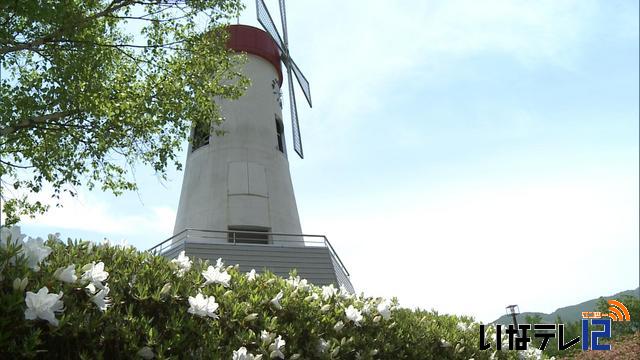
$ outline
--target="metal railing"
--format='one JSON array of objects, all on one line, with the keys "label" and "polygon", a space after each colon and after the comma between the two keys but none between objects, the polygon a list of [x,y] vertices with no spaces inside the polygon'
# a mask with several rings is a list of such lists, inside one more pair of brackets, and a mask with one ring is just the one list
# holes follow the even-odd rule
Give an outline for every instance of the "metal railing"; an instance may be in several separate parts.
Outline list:
[{"label": "metal railing", "polygon": [[161,255],[166,253],[177,247],[182,247],[187,243],[197,243],[256,246],[283,247],[320,247],[327,248],[334,261],[338,264],[341,270],[349,277],[350,275],[348,271],[335,250],[327,238],[323,235],[293,234],[242,230],[209,230],[185,229],[169,238],[150,248],[149,251]]}]

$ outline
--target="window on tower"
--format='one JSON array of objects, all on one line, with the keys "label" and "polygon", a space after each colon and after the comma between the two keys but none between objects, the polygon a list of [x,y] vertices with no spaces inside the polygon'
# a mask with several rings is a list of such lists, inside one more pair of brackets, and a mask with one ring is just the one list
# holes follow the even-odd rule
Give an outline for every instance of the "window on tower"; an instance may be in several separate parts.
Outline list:
[{"label": "window on tower", "polygon": [[285,147],[284,128],[282,122],[283,121],[276,116],[275,121],[276,125],[277,139],[277,144],[278,150],[282,152],[283,153],[285,153]]},{"label": "window on tower", "polygon": [[265,228],[248,226],[229,226],[228,241],[231,243],[256,244],[269,244],[269,229]]},{"label": "window on tower", "polygon": [[197,149],[210,143],[210,126],[208,126],[198,123],[195,127],[193,131],[192,144],[192,151],[195,151]]}]

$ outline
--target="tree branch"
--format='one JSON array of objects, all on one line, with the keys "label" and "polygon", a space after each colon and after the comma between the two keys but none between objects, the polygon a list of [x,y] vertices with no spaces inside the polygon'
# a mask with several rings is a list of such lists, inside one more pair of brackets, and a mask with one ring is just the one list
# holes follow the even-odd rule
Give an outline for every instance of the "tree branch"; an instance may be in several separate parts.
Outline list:
[{"label": "tree branch", "polygon": [[23,120],[17,124],[8,126],[0,129],[0,135],[5,136],[13,134],[20,130],[32,128],[40,124],[44,124],[52,120],[57,120],[78,113],[77,111],[60,111],[48,114],[29,118]]},{"label": "tree branch", "polygon": [[28,169],[35,168],[35,166],[31,165],[27,166],[23,165],[19,165],[4,161],[0,159],[0,163],[11,167],[23,169]]}]

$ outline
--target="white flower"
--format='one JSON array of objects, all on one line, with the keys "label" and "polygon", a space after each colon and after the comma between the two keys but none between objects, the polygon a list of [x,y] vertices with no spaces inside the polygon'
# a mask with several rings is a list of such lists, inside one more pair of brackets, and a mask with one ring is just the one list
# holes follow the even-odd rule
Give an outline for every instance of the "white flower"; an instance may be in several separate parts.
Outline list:
[{"label": "white flower", "polygon": [[218,283],[228,288],[231,277],[225,270],[222,270],[218,267],[209,266],[206,271],[202,272],[202,274],[206,280],[204,286],[213,283]]},{"label": "white flower", "polygon": [[215,313],[220,305],[215,302],[215,296],[206,297],[199,293],[194,297],[190,296],[188,300],[190,305],[188,312],[196,315],[204,317],[208,316],[218,320],[218,315]]},{"label": "white flower", "polygon": [[9,228],[3,226],[0,229],[0,247],[5,249],[9,243],[22,245],[25,235],[20,233],[20,226],[13,226]]},{"label": "white flower", "polygon": [[270,356],[272,358],[278,357],[284,359],[284,355],[282,351],[286,343],[285,340],[283,340],[281,336],[279,336],[275,339],[274,343],[269,346],[269,351],[271,351]]},{"label": "white flower", "polygon": [[269,332],[265,330],[262,330],[261,333],[260,338],[262,342],[266,344],[271,342],[275,337],[275,334]]},{"label": "white flower", "polygon": [[116,247],[121,247],[123,249],[128,249],[132,248],[132,245],[129,244],[127,240],[123,238],[123,239],[120,240],[119,244],[116,245]]},{"label": "white flower", "polygon": [[340,286],[340,295],[341,297],[346,299],[351,298],[354,296],[351,292],[347,290],[345,286],[342,283]]},{"label": "white flower", "polygon": [[237,350],[235,350],[233,351],[232,360],[243,360],[247,359],[247,350],[245,347],[241,347]]},{"label": "white flower", "polygon": [[25,301],[28,308],[25,311],[25,319],[29,320],[42,319],[47,321],[54,326],[58,326],[58,321],[55,317],[54,312],[63,312],[63,302],[60,300],[63,295],[62,291],[58,294],[49,294],[49,291],[47,287],[43,287],[37,293],[29,292],[26,293]]},{"label": "white flower", "polygon": [[540,349],[533,347],[529,347],[529,348],[523,351],[519,351],[518,354],[519,359],[534,360],[538,360],[542,359],[542,352]]},{"label": "white flower", "polygon": [[171,263],[175,265],[177,267],[177,271],[176,274],[180,277],[182,277],[185,273],[191,269],[192,263],[188,256],[185,255],[185,251],[181,251],[178,257],[177,258],[172,260]]},{"label": "white flower", "polygon": [[104,285],[102,289],[96,294],[92,297],[91,296],[91,301],[95,303],[102,312],[106,311],[106,310],[110,305],[110,300],[106,297],[110,291],[110,289],[108,285]]},{"label": "white flower", "polygon": [[217,268],[221,268],[225,265],[224,264],[222,260],[222,258],[218,258],[216,262],[216,263],[215,267]]},{"label": "white flower", "polygon": [[323,298],[325,301],[332,297],[337,293],[337,289],[333,286],[333,284],[328,285],[330,286],[323,286],[322,289],[322,294]]},{"label": "white flower", "polygon": [[274,298],[270,300],[270,302],[276,309],[281,310],[282,308],[281,304],[278,302],[282,299],[283,295],[283,291],[280,291]]},{"label": "white flower", "polygon": [[257,360],[262,358],[262,355],[255,356],[252,354],[247,352],[247,350],[245,347],[241,347],[237,350],[234,350],[232,360]]},{"label": "white flower", "polygon": [[359,323],[363,318],[363,317],[360,311],[351,305],[349,305],[349,307],[345,310],[345,314],[347,319],[354,322],[357,326]]},{"label": "white flower", "polygon": [[328,349],[329,345],[329,343],[322,338],[320,338],[318,342],[317,349],[317,350],[319,353],[323,353]]},{"label": "white flower", "polygon": [[390,319],[391,315],[391,303],[389,300],[385,299],[380,303],[378,304],[377,309],[378,313],[386,320]]},{"label": "white flower", "polygon": [[[96,286],[93,283],[89,283],[85,288],[87,293],[90,295],[94,295],[97,291],[97,290]],[[101,287],[104,287],[102,284]]]},{"label": "white flower", "polygon": [[146,346],[144,347],[143,347],[137,352],[137,356],[139,356],[145,359],[151,359],[155,358],[155,355],[150,347]]},{"label": "white flower", "polygon": [[77,277],[75,273],[75,264],[72,264],[66,267],[61,267],[57,269],[54,273],[54,277],[60,281],[68,283],[74,283],[77,281]]},{"label": "white flower", "polygon": [[443,338],[439,341],[441,342],[441,347],[447,348],[451,346],[451,344]]},{"label": "white flower", "polygon": [[460,330],[464,332],[464,331],[468,331],[472,326],[472,324],[468,324],[464,322],[458,322],[457,327]]},{"label": "white flower", "polygon": [[95,287],[99,288],[103,288],[102,282],[108,278],[109,273],[104,270],[104,263],[101,261],[96,264],[95,262],[88,264],[83,267],[84,272],[81,278],[82,282],[88,282]]},{"label": "white flower", "polygon": [[367,302],[365,302],[362,307],[361,312],[364,315],[369,314],[371,310],[372,306],[371,303]]},{"label": "white flower", "polygon": [[289,279],[286,280],[288,284],[297,289],[303,290],[307,290],[309,287],[308,283],[306,279],[302,279],[301,280],[299,276],[297,276],[294,278],[290,276]]},{"label": "white flower", "polygon": [[36,271],[40,270],[39,263],[47,257],[53,250],[49,247],[44,245],[44,240],[39,237],[35,239],[30,238],[24,243],[22,249],[22,253],[26,256],[28,265],[31,268]]},{"label": "white flower", "polygon": [[299,281],[298,284],[295,285],[297,289],[303,290],[307,290],[309,287],[308,281],[305,279],[303,279]]},{"label": "white flower", "polygon": [[251,271],[246,274],[247,279],[248,281],[252,281],[256,279],[257,275],[255,269],[251,269]]},{"label": "white flower", "polygon": [[336,330],[338,332],[342,330],[344,326],[344,323],[342,321],[338,321],[334,326],[334,330]]}]

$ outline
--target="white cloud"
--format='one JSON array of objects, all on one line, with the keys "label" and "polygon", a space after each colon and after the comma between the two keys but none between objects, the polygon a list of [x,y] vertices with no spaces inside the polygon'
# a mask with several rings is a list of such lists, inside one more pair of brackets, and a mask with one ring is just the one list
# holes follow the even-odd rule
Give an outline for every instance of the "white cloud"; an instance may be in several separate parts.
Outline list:
[{"label": "white cloud", "polygon": [[439,190],[409,193],[399,189],[361,204],[362,213],[345,214],[337,207],[329,213],[317,213],[302,226],[309,232],[326,233],[351,272],[354,285],[372,295],[397,296],[404,305],[436,309],[442,312],[474,315],[488,322],[498,317],[507,303],[518,302],[522,311],[552,311],[556,308],[633,286],[639,280],[627,277],[614,283],[607,279],[638,267],[637,228],[638,208],[629,191],[636,178],[606,182],[588,179],[571,181],[526,183],[505,186],[467,183],[446,187]]},{"label": "white cloud", "polygon": [[175,219],[175,210],[169,207],[161,206],[152,207],[145,211],[141,211],[134,215],[113,205],[114,196],[109,194],[101,196],[95,193],[82,191],[74,198],[67,196],[62,199],[63,207],[55,207],[53,202],[40,198],[40,200],[52,205],[50,211],[33,219],[26,218],[22,220],[25,225],[49,226],[57,228],[88,231],[96,233],[103,233],[105,237],[110,238],[121,235],[132,236],[141,235],[154,236],[158,239],[164,239],[172,232]]}]

